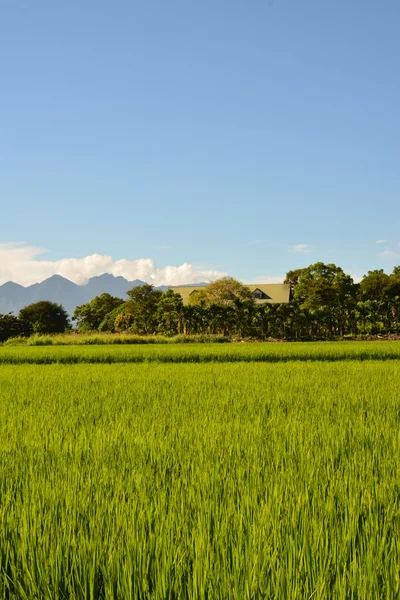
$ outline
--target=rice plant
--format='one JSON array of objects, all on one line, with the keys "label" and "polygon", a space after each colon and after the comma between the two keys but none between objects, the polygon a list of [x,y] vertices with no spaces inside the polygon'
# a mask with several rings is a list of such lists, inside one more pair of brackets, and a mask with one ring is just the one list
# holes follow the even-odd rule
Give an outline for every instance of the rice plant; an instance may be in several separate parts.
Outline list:
[{"label": "rice plant", "polygon": [[387,360],[400,359],[400,343],[396,341],[379,341],[375,342],[328,342],[284,343],[268,344],[264,343],[222,344],[193,343],[189,344],[110,345],[104,344],[97,345],[33,346],[0,346],[0,364],[17,364],[28,363],[37,364],[60,363],[64,364],[87,363],[125,363],[157,362],[164,363],[253,362],[321,361],[370,360]]},{"label": "rice plant", "polygon": [[[0,370],[0,597],[10,599],[212,599],[399,598],[400,591],[400,372],[397,361],[288,362],[279,364],[153,364],[1,365]],[[31,348],[34,352],[55,349]]]}]

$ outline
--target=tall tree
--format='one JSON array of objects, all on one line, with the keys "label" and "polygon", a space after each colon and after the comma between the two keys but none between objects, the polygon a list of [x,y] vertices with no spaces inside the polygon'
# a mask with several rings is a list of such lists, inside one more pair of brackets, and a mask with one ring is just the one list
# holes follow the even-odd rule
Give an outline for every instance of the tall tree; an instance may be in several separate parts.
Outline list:
[{"label": "tall tree", "polygon": [[181,333],[183,314],[182,315],[183,305],[182,297],[171,289],[169,289],[161,298],[158,304],[157,314],[158,322],[159,322],[158,329],[166,335],[174,335]]},{"label": "tall tree", "polygon": [[304,308],[317,309],[322,306],[333,305],[342,302],[348,297],[354,295],[355,291],[353,279],[350,275],[345,274],[341,268],[333,264],[326,264],[319,262],[301,270],[293,293],[295,299],[301,301]]},{"label": "tall tree", "polygon": [[251,335],[253,332],[253,323],[256,311],[256,305],[253,299],[249,300],[242,300],[238,297],[233,298],[233,321],[234,321],[236,330],[240,337],[243,337],[247,335]]},{"label": "tall tree", "polygon": [[[351,276],[346,274],[342,269],[334,264],[326,264],[318,262],[296,272],[293,291],[293,296],[300,304],[302,309],[315,313],[312,320],[317,326],[317,332],[312,325],[313,335],[320,335],[321,328],[317,324],[322,324],[322,331],[329,335],[343,334],[347,314],[349,307],[354,305],[357,289]],[[293,271],[290,275],[293,279]]]},{"label": "tall tree", "polygon": [[206,294],[207,287],[206,286],[199,288],[197,291],[189,296],[188,304],[192,306],[205,306],[207,303],[207,292]]},{"label": "tall tree", "polygon": [[396,298],[400,300],[400,266],[396,266],[393,270],[389,277],[388,284],[385,293],[392,299]]},{"label": "tall tree", "polygon": [[158,306],[164,294],[159,290],[155,290],[153,286],[148,284],[144,284],[133,288],[127,292],[129,299],[126,304],[127,312],[134,314],[134,320],[133,329],[136,333],[143,334],[152,334],[157,332],[159,323],[158,318]]},{"label": "tall tree", "polygon": [[284,283],[285,284],[289,284],[293,290],[294,288],[298,283],[303,270],[305,270],[301,268],[300,267],[299,269],[288,271],[285,278]]},{"label": "tall tree", "polygon": [[383,269],[368,271],[367,275],[364,276],[360,283],[360,290],[364,300],[380,300],[386,296],[387,289],[390,283],[389,275],[386,274]]},{"label": "tall tree", "polygon": [[[119,329],[116,326],[118,317],[123,317],[126,313],[126,301],[115,308],[105,315],[98,328],[99,332],[108,332],[113,333]],[[126,324],[129,321],[125,319],[124,323]],[[121,322],[118,323],[121,324]]]},{"label": "tall tree", "polygon": [[183,306],[182,312],[183,318],[183,333],[186,335],[198,334],[205,333],[207,329],[209,318],[208,320],[208,316],[209,310],[203,305],[195,305],[189,304]]},{"label": "tall tree", "polygon": [[0,343],[5,341],[10,338],[15,337],[23,333],[23,329],[21,321],[15,315],[9,314],[0,314]]},{"label": "tall tree", "polygon": [[[108,293],[104,293],[94,298],[89,302],[83,305],[76,307],[72,319],[77,322],[78,329],[82,331],[98,330],[108,314],[125,303],[122,299],[115,297]],[[112,321],[114,323],[116,315],[114,315]]]},{"label": "tall tree", "polygon": [[70,328],[70,324],[68,314],[62,306],[48,301],[42,301],[28,305],[19,311],[19,319],[28,333],[38,333],[42,334],[55,333],[61,333]]},{"label": "tall tree", "polygon": [[234,300],[238,299],[242,301],[253,301],[251,290],[239,281],[231,277],[225,277],[215,281],[205,288],[205,298],[208,305],[214,304],[227,306],[232,305]]}]

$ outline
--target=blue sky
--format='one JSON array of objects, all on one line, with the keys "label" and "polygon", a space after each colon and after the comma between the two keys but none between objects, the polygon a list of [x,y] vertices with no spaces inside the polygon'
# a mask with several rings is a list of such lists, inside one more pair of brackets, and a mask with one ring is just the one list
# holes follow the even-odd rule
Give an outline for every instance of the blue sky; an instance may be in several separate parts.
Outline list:
[{"label": "blue sky", "polygon": [[[81,273],[85,257],[99,256],[97,265],[125,259],[125,265],[137,265],[136,259],[151,259],[151,267],[165,274],[165,267],[188,263],[200,277],[212,271],[225,272],[247,281],[278,277],[290,270],[319,260],[336,263],[357,276],[380,266],[389,271],[400,262],[400,134],[400,84],[398,74],[400,5],[397,0],[371,1],[227,0],[115,1],[0,0],[0,281],[10,277],[26,283],[34,270],[36,279],[57,270],[72,277],[74,267]],[[60,260],[71,260],[66,271],[59,270]],[[170,276],[179,279],[178,269]]]}]

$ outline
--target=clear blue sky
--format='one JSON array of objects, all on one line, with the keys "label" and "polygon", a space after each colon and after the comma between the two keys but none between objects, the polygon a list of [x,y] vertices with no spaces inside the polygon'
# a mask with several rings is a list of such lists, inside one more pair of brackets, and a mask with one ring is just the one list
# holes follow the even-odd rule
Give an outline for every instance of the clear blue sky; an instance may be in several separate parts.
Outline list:
[{"label": "clear blue sky", "polygon": [[[400,262],[400,85],[398,64],[400,53],[400,3],[396,0],[329,0],[241,0],[106,1],[0,0],[0,243],[20,241],[50,250],[45,259],[77,258],[96,253],[131,259],[153,257],[159,267],[184,263],[214,266],[248,282],[264,275],[275,276],[316,261],[334,262],[361,276],[369,268],[383,267],[389,271]],[[308,252],[295,252],[290,247],[306,243]]]}]

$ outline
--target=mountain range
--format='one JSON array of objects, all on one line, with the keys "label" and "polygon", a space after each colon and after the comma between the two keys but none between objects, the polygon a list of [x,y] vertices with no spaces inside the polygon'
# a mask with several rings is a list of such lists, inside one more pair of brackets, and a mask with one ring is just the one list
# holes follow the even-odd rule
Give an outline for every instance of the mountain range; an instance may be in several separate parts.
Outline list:
[{"label": "mountain range", "polygon": [[[25,287],[10,281],[0,286],[0,314],[12,313],[17,314],[21,308],[38,301],[47,300],[62,305],[71,317],[75,307],[90,301],[96,296],[106,292],[114,296],[125,299],[127,290],[146,283],[140,280],[129,281],[121,276],[116,277],[108,273],[90,278],[85,285],[78,285],[60,275],[55,275],[41,282]],[[157,288],[165,291],[169,286],[161,286]]]}]

